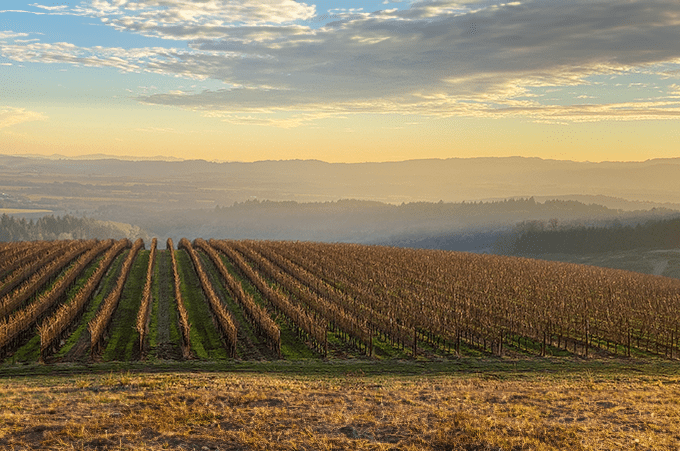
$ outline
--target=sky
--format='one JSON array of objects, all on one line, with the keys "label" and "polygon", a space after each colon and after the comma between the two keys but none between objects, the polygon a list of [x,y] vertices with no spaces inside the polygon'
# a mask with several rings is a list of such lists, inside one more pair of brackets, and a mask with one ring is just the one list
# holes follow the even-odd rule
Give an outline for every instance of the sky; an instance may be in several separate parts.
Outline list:
[{"label": "sky", "polygon": [[504,2],[480,0],[331,0],[306,2],[287,0],[73,0],[64,2],[1,0],[0,5],[0,154],[155,156],[222,161],[316,159],[332,162],[395,161],[424,158],[519,156],[582,161],[636,161],[680,156],[680,2],[676,0],[536,0]]}]

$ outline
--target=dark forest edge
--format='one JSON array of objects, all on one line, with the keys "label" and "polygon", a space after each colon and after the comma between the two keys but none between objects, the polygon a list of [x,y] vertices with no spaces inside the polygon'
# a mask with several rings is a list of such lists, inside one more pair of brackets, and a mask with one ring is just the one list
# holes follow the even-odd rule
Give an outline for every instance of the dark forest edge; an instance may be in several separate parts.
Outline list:
[{"label": "dark forest edge", "polygon": [[615,222],[609,227],[590,227],[580,226],[561,229],[556,225],[539,221],[529,221],[518,225],[517,230],[507,238],[498,240],[495,245],[495,249],[500,253],[511,255],[529,255],[551,253],[584,254],[640,249],[651,250],[680,248],[680,218],[653,221],[648,221],[643,224],[631,225],[623,225],[619,222]]},{"label": "dark forest edge", "polygon": [[680,249],[680,217],[672,219],[650,220],[632,225],[624,225],[619,221],[615,220],[606,225],[598,226],[587,226],[580,224],[560,225],[559,220],[528,220],[517,224],[512,231],[504,232],[473,233],[466,235],[440,236],[426,237],[410,241],[401,241],[395,240],[392,244],[402,247],[410,247],[467,251],[484,251],[495,254],[523,256],[539,256],[545,254],[591,254],[631,250],[635,249],[646,250]]}]

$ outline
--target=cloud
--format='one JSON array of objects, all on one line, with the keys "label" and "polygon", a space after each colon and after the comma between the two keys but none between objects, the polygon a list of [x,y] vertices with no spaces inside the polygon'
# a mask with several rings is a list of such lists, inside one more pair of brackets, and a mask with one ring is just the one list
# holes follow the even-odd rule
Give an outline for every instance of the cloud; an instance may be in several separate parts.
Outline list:
[{"label": "cloud", "polygon": [[178,133],[178,131],[173,128],[167,128],[151,127],[147,127],[145,128],[136,128],[135,131],[137,131],[147,133],[163,133],[161,134],[170,133]]},{"label": "cloud", "polygon": [[673,70],[668,70],[660,72],[657,75],[664,79],[673,78],[680,78],[680,69],[677,69]]},{"label": "cloud", "polygon": [[535,122],[547,121],[566,122],[594,122],[606,120],[611,121],[659,120],[680,118],[680,101],[643,101],[639,102],[627,102],[604,104],[572,105],[550,105],[546,106],[506,108],[494,111],[490,116],[483,111],[477,115],[482,117],[495,116],[511,117],[516,116],[533,118]]},{"label": "cloud", "polygon": [[147,67],[150,61],[158,60],[169,54],[175,58],[182,54],[178,50],[157,47],[153,48],[134,48],[130,49],[116,48],[106,48],[99,46],[87,48],[64,42],[50,43],[38,43],[32,42],[27,44],[8,44],[0,45],[0,55],[6,58],[21,62],[60,63],[67,63],[80,66],[99,67],[109,67],[116,68],[124,72],[140,72],[144,70],[152,71]]},{"label": "cloud", "polygon": [[270,40],[245,41],[239,32],[225,39],[194,41],[190,47],[203,52],[184,55],[178,60],[164,60],[154,65],[157,71],[178,72],[183,71],[245,87],[269,86],[275,89],[217,91],[177,96],[162,94],[140,98],[144,102],[208,109],[243,110],[262,108],[305,109],[320,105],[325,110],[392,112],[431,109],[432,114],[455,114],[481,110],[470,103],[484,103],[483,111],[517,106],[520,97],[529,95],[532,88],[546,86],[585,85],[591,75],[624,72],[636,67],[680,59],[680,4],[674,1],[660,2],[651,7],[648,2],[566,1],[557,2],[535,1],[466,9],[471,5],[448,1],[417,2],[410,10],[373,13],[364,17]]},{"label": "cloud", "polygon": [[17,37],[25,37],[29,35],[26,33],[18,33],[11,31],[7,30],[9,31],[0,31],[0,39],[9,39]]},{"label": "cloud", "polygon": [[130,31],[149,36],[180,40],[204,38],[217,38],[226,36],[237,26],[291,23],[295,21],[308,19],[315,15],[315,7],[292,0],[269,0],[265,2],[253,0],[200,0],[93,0],[89,3],[72,8],[71,13],[103,18],[106,24],[122,31]]},{"label": "cloud", "polygon": [[30,111],[23,108],[6,107],[0,106],[0,129],[10,127],[21,123],[40,120],[45,120],[48,118],[43,113]]},{"label": "cloud", "polygon": [[219,80],[234,88],[199,92],[170,92],[138,96],[139,102],[175,106],[217,115],[231,122],[273,124],[272,112],[287,112],[288,123],[305,124],[309,114],[388,113],[442,116],[526,117],[538,121],[568,121],[675,117],[678,105],[667,101],[568,106],[552,105],[531,91],[539,87],[588,86],[593,75],[629,73],[664,63],[666,74],[674,74],[680,61],[680,3],[675,0],[627,0],[532,0],[504,3],[488,1],[421,0],[412,3],[410,9],[374,11],[334,11],[332,20],[317,28],[306,24],[314,17],[314,6],[287,0],[272,0],[265,3],[252,0],[93,0],[70,11],[107,19],[106,24],[123,31],[189,42],[189,50],[160,48],[124,49],[69,47],[65,44],[0,45],[1,55],[17,61],[58,62],[116,67],[125,71],[144,71],[191,78]]},{"label": "cloud", "polygon": [[679,98],[680,100],[680,85],[674,84],[673,84],[669,86],[669,98]]},{"label": "cloud", "polygon": [[123,31],[129,31],[149,36],[162,37],[166,39],[181,40],[209,40],[227,38],[231,41],[237,41],[243,43],[271,41],[297,35],[306,35],[310,28],[299,25],[278,26],[274,25],[245,26],[208,24],[204,25],[193,25],[171,24],[159,26],[155,24],[139,23],[126,23],[123,28],[120,21],[112,25]]},{"label": "cloud", "polygon": [[31,11],[21,10],[0,10],[0,13],[22,13],[38,15],[47,15],[50,13],[40,12]]},{"label": "cloud", "polygon": [[317,111],[297,114],[286,114],[273,117],[274,111],[264,111],[252,112],[252,114],[242,115],[216,112],[212,112],[206,112],[203,116],[210,117],[218,117],[224,122],[232,124],[241,125],[272,126],[280,128],[293,128],[298,127],[316,122],[317,120],[334,117],[343,117],[337,113],[321,112]]},{"label": "cloud", "polygon": [[67,9],[70,7],[67,5],[47,6],[41,5],[37,3],[29,4],[29,6],[31,6],[43,9],[50,11],[58,11]]}]

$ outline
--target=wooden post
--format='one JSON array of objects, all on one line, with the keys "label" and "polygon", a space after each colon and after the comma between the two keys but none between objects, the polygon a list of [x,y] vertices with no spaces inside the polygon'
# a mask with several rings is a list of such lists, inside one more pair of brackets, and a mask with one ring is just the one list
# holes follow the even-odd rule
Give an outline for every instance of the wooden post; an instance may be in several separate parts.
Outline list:
[{"label": "wooden post", "polygon": [[674,337],[674,331],[671,331],[670,346],[670,359],[673,359]]},{"label": "wooden post", "polygon": [[541,349],[541,356],[545,356],[546,352],[546,346],[547,334],[544,330],[543,335],[543,341]]},{"label": "wooden post", "polygon": [[416,358],[417,356],[417,328],[418,327],[414,326],[414,332],[413,351],[413,357]]}]

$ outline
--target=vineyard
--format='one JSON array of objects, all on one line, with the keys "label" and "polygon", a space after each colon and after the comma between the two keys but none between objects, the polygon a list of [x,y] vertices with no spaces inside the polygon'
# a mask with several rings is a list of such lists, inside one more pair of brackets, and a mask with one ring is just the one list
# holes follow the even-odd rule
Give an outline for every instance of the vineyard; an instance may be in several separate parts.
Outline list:
[{"label": "vineyard", "polygon": [[140,239],[133,243],[126,239],[0,243],[0,362],[64,362],[253,359],[452,359],[462,356],[503,356],[507,355],[680,358],[680,280],[588,266],[518,258],[453,252],[328,243],[181,239],[176,246],[170,239],[162,250],[155,239],[147,245]]}]

